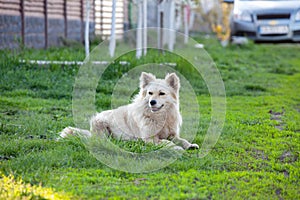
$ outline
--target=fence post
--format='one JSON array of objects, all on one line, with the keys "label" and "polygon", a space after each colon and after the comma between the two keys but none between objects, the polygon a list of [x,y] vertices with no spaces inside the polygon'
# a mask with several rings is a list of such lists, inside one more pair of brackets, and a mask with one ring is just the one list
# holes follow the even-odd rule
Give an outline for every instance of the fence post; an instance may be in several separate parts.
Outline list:
[{"label": "fence post", "polygon": [[45,30],[44,29],[45,33],[45,49],[49,48],[48,47],[48,0],[44,0],[44,20],[45,18],[44,22]]},{"label": "fence post", "polygon": [[64,11],[63,9],[64,21],[64,36],[66,40],[68,36],[68,32],[67,17],[67,0],[64,0],[63,5],[63,7]]},{"label": "fence post", "polygon": [[163,53],[162,47],[163,49],[163,41],[164,33],[164,29],[163,29],[165,25],[164,24],[164,6],[165,2],[162,0],[158,0],[157,5],[157,33],[158,37],[157,42],[158,42],[157,45],[159,49],[159,52]]},{"label": "fence post", "polygon": [[84,0],[82,0],[80,1],[81,7],[80,11],[81,13],[81,40],[84,44],[84,29],[85,31],[84,26]]},{"label": "fence post", "polygon": [[21,21],[21,39],[22,39],[21,43],[23,46],[24,48],[25,44],[25,5],[24,1],[26,0],[22,0],[20,1],[20,5]]}]

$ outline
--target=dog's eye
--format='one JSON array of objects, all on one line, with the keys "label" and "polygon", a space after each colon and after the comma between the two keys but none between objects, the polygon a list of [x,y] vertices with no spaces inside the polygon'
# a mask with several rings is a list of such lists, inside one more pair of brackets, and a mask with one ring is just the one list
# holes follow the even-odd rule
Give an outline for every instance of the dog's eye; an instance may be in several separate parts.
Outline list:
[{"label": "dog's eye", "polygon": [[160,92],[159,95],[162,96],[166,94],[164,92]]},{"label": "dog's eye", "polygon": [[153,92],[148,92],[149,95],[153,95]]}]

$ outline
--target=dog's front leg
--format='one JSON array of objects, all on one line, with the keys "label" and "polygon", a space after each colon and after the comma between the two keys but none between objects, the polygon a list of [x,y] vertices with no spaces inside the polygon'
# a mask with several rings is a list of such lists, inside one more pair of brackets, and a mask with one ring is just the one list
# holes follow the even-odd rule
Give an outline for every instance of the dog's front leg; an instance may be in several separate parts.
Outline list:
[{"label": "dog's front leg", "polygon": [[177,145],[171,141],[170,140],[162,139],[159,144],[162,144],[167,147],[171,148],[175,150],[184,150],[182,147]]},{"label": "dog's front leg", "polygon": [[164,139],[160,139],[157,137],[153,137],[151,138],[143,139],[143,141],[147,143],[151,143],[157,145],[163,145],[163,146],[171,148],[175,150],[184,150],[181,146],[177,146],[176,144],[171,141]]},{"label": "dog's front leg", "polygon": [[65,138],[72,135],[76,136],[76,135],[78,136],[91,137],[92,133],[87,130],[80,129],[78,128],[71,127],[67,127],[60,132],[60,136],[61,138]]},{"label": "dog's front leg", "polygon": [[178,137],[180,136],[175,136],[172,140],[174,143],[181,146],[185,149],[199,149],[199,146],[196,144],[192,144],[185,139]]}]

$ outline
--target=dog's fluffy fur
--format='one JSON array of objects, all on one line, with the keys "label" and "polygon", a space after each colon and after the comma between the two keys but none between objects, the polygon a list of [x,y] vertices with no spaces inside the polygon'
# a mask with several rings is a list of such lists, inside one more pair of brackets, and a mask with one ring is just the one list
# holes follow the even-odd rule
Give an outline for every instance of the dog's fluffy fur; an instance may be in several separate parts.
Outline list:
[{"label": "dog's fluffy fur", "polygon": [[69,127],[65,128],[60,135],[61,137],[65,137],[76,132],[86,136],[90,136],[95,133],[99,133],[102,134],[107,133],[116,138],[127,140],[132,140],[140,138],[146,142],[152,142],[155,144],[165,143],[178,145],[177,148],[189,149],[194,148],[199,148],[198,144],[192,144],[186,140],[180,137],[179,133],[182,120],[179,110],[179,97],[180,81],[176,74],[173,73],[166,75],[165,79],[157,79],[153,74],[142,72],[140,79],[140,89],[139,93],[131,104],[117,108],[118,109],[104,111],[95,115],[90,121],[90,131]]}]

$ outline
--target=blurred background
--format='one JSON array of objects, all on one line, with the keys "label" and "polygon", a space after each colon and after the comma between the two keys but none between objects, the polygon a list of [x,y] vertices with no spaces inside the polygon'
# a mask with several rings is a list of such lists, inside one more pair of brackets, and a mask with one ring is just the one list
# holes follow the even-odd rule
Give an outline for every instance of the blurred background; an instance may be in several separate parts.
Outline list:
[{"label": "blurred background", "polygon": [[[212,32],[212,24],[219,24],[221,21],[221,9],[219,0],[189,0],[185,1],[175,0],[154,0],[150,1],[136,0],[115,0],[115,10],[113,6],[114,1],[108,0],[78,0],[0,0],[0,48],[16,48],[23,44],[27,47],[42,48],[60,45],[69,41],[84,41],[85,24],[87,20],[87,12],[89,12],[89,32],[90,40],[95,39],[105,40],[109,38],[111,34],[113,12],[115,16],[115,33],[118,38],[123,37],[124,31],[138,27],[139,5],[146,2],[147,14],[147,27],[155,27],[159,26],[158,18],[163,15],[162,23],[164,28],[171,28],[168,24],[171,14],[173,23],[172,28],[179,31],[184,31],[184,13],[186,16],[189,32]],[[143,9],[141,14],[146,13]]]},{"label": "blurred background", "polygon": [[[47,48],[50,46],[59,46],[72,41],[84,42],[85,34],[87,30],[86,23],[88,23],[89,40],[101,40],[110,39],[112,32],[116,38],[124,37],[124,31],[135,28],[158,27],[171,29],[182,32],[189,35],[200,33],[215,33],[217,37],[225,46],[233,40],[240,41],[238,37],[246,37],[255,40],[271,41],[282,40],[300,41],[300,1],[298,0],[225,0],[150,0],[94,0],[0,0],[0,49],[16,48],[22,45],[27,47],[42,48]],[[231,36],[238,36],[234,38]]]}]

